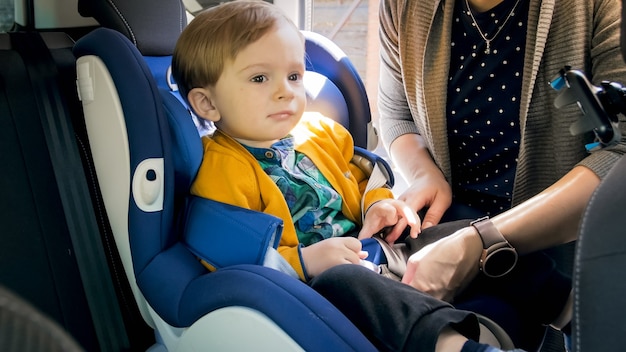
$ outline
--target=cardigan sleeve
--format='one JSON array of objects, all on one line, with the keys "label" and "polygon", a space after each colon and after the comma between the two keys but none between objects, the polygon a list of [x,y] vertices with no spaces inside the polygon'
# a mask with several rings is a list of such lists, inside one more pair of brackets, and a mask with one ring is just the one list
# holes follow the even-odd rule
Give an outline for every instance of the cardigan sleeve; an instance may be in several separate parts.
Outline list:
[{"label": "cardigan sleeve", "polygon": [[381,138],[386,148],[397,138],[404,134],[419,132],[413,119],[406,96],[402,74],[403,69],[402,65],[412,65],[416,62],[401,62],[399,43],[400,38],[399,31],[401,26],[399,9],[404,1],[382,0],[380,4],[379,18],[380,22],[379,34],[381,47],[380,54],[380,72],[378,92],[379,125],[381,133]]},{"label": "cardigan sleeve", "polygon": [[[603,81],[613,81],[626,86],[626,66],[621,55],[620,36],[621,24],[620,11],[616,11],[620,4],[618,0],[598,0],[596,4],[596,12],[593,21],[593,36],[591,40],[591,79],[594,85],[599,85]],[[626,117],[621,114],[617,116],[620,120],[620,128],[622,136],[621,142],[614,146],[592,153],[578,164],[592,169],[602,179],[612,167],[626,152]]]}]

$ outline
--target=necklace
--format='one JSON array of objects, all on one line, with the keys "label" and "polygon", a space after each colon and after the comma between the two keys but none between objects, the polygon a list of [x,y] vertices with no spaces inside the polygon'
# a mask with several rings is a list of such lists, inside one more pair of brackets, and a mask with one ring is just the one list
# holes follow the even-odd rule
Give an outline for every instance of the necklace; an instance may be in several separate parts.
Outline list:
[{"label": "necklace", "polygon": [[515,15],[515,10],[520,2],[520,0],[517,0],[513,7],[509,13],[506,17],[503,23],[498,28],[495,34],[489,39],[486,35],[480,28],[473,14],[468,1],[469,0],[465,0],[465,2],[469,16],[471,17],[473,24],[479,34],[486,43],[486,47],[484,53],[489,55],[491,52],[490,43],[494,40],[505,26],[510,18]]}]

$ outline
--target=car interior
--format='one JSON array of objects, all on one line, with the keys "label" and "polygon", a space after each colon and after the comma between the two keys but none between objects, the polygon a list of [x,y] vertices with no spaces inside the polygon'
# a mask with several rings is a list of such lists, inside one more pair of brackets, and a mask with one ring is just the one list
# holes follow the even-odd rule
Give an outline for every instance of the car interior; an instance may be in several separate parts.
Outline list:
[{"label": "car interior", "polygon": [[[191,350],[374,351],[374,347],[342,313],[300,280],[263,264],[277,241],[256,246],[250,258],[209,273],[196,257],[212,250],[210,237],[199,244],[192,241],[195,229],[211,229],[211,234],[255,232],[266,219],[260,215],[191,197],[188,190],[202,159],[201,134],[210,133],[193,115],[179,95],[169,69],[174,45],[193,12],[180,0],[139,0],[118,2],[109,0],[27,0],[13,3],[14,19],[0,36],[0,160],[3,172],[0,182],[0,349],[10,351],[187,351]],[[618,350],[626,344],[626,325],[620,324],[622,312],[626,311],[625,285],[618,275],[626,263],[626,242],[621,237],[626,221],[620,213],[626,206],[626,192],[619,191],[626,169],[623,157],[597,190],[586,211],[576,246],[573,275],[575,299],[572,344],[573,351]],[[380,169],[391,187],[395,177],[387,161],[373,152],[377,141],[368,99],[362,80],[348,57],[333,41],[315,32],[302,30],[306,40],[307,70],[306,78],[308,109],[331,116],[350,130],[355,142],[355,155],[366,170]],[[485,318],[481,327],[481,340],[506,348],[515,347],[501,327]],[[547,332],[539,351],[564,351],[561,335]]]}]

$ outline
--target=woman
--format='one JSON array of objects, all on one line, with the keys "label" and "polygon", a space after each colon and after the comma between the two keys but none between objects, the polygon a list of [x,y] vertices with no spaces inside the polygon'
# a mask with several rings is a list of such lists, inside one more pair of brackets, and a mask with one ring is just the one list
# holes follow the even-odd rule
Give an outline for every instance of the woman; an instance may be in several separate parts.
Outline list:
[{"label": "woman", "polygon": [[[383,141],[393,161],[409,184],[409,188],[399,197],[416,211],[424,211],[423,228],[438,224],[442,219],[492,217],[482,223],[500,234],[521,256],[575,240],[582,212],[596,186],[626,150],[625,141],[589,154],[584,146],[591,141],[588,135],[571,136],[568,127],[582,116],[576,104],[558,110],[553,103],[557,93],[548,85],[565,65],[583,70],[594,84],[607,80],[626,82],[626,69],[620,54],[620,0],[427,0],[423,1],[381,0],[380,11],[382,56],[379,92],[380,128]],[[476,227],[469,226],[417,253],[410,258],[403,281],[438,298],[459,302],[458,296],[480,272],[479,259],[485,250]],[[569,288],[564,282],[547,298],[560,301]],[[546,281],[532,279],[537,269],[528,269],[526,283],[540,288]],[[556,324],[563,327],[569,320],[566,312]],[[520,304],[518,310],[527,308]]]}]

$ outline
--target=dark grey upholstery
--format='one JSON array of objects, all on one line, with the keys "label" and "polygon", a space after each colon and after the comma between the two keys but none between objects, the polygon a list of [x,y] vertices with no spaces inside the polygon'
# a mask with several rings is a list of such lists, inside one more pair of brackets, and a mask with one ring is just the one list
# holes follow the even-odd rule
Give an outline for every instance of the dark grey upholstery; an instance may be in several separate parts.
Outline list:
[{"label": "dark grey upholstery", "polygon": [[[182,1],[162,0],[143,0],[139,1],[117,0],[98,1],[86,0],[79,0],[79,11],[82,16],[93,17],[104,27],[115,29],[128,37],[144,56],[162,56],[171,55],[177,39],[187,23],[186,12]],[[162,14],[170,14],[165,16]]]},{"label": "dark grey upholstery", "polygon": [[4,287],[0,285],[0,350],[5,351],[38,352],[36,351],[63,352],[79,352],[84,350],[61,326],[40,311],[31,304]]},{"label": "dark grey upholstery", "polygon": [[626,266],[626,160],[624,156],[614,167],[595,192],[585,212],[581,225],[574,267],[574,293],[575,297],[572,344],[574,351],[623,351],[626,347],[626,279],[623,271]]}]

